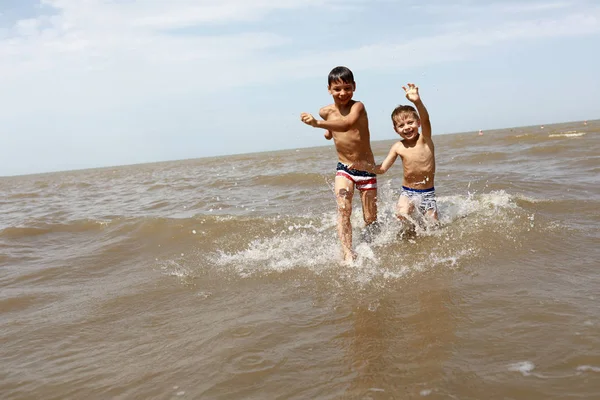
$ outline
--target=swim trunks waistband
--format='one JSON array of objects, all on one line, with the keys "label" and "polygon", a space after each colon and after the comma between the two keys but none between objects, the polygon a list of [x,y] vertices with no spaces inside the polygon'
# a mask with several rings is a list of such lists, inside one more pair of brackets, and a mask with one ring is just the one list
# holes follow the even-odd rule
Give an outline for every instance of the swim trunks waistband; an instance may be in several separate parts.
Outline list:
[{"label": "swim trunks waistband", "polygon": [[431,192],[435,190],[434,187],[426,189],[417,189],[411,188],[404,186],[402,186],[402,189],[406,190],[406,191],[422,193],[429,192]]},{"label": "swim trunks waistband", "polygon": [[338,162],[336,170],[337,168],[338,172],[340,170],[350,173],[354,176],[375,177],[376,177],[376,174],[365,171],[355,169],[351,169],[348,165],[341,162]]}]

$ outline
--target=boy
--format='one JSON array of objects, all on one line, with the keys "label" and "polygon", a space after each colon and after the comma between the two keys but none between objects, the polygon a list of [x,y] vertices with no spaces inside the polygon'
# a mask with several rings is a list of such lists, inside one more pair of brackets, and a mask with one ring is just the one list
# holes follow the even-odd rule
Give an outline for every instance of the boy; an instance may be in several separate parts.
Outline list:
[{"label": "boy", "polygon": [[381,164],[374,167],[362,163],[354,164],[353,167],[362,168],[377,174],[383,174],[393,165],[399,155],[402,159],[403,167],[403,176],[402,191],[396,207],[396,217],[412,226],[407,217],[413,212],[416,206],[430,224],[438,223],[438,217],[434,186],[435,166],[435,159],[434,146],[431,135],[431,126],[428,112],[421,99],[416,85],[408,82],[407,87],[403,86],[407,99],[416,105],[416,109],[409,105],[402,105],[395,108],[391,116],[393,122],[394,130],[404,139],[393,144],[386,158]]},{"label": "boy", "polygon": [[367,114],[363,103],[352,99],[356,86],[353,75],[350,69],[341,66],[333,69],[328,75],[328,91],[332,95],[334,103],[320,109],[319,114],[323,120],[317,120],[309,113],[301,113],[301,120],[308,125],[326,130],[324,137],[329,140],[333,138],[338,157],[334,189],[337,201],[337,229],[342,247],[344,261],[350,261],[354,259],[355,255],[352,249],[352,228],[351,224],[352,200],[355,188],[359,190],[362,203],[363,218],[367,227],[371,226],[377,220],[377,182],[375,173],[349,168],[350,164],[357,163],[374,164],[374,157],[371,148]]}]

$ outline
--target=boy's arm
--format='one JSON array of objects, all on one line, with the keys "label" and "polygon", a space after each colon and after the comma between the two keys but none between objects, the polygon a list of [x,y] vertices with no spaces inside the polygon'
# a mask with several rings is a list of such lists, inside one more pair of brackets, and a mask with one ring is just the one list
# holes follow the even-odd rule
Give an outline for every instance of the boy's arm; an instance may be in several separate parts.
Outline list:
[{"label": "boy's arm", "polygon": [[391,148],[388,154],[382,163],[378,165],[374,165],[364,161],[360,161],[352,164],[348,167],[351,169],[355,169],[362,170],[373,173],[378,174],[382,174],[386,172],[394,163],[398,157],[398,153],[396,149],[396,144],[391,147]]},{"label": "boy's arm", "polygon": [[372,172],[376,173],[377,174],[382,174],[386,172],[393,165],[396,160],[398,156],[398,153],[396,148],[397,144],[394,144],[391,148],[387,156],[381,164],[376,166],[375,167]]},{"label": "boy's arm", "polygon": [[[320,109],[319,114],[322,119],[326,120],[329,113],[329,109],[326,107],[324,107]],[[333,134],[332,134],[331,130],[326,130],[326,132],[324,134],[325,139],[330,140],[333,138]]]},{"label": "boy's arm", "polygon": [[432,133],[430,120],[428,112],[421,99],[419,93],[418,88],[415,84],[409,83],[406,85],[409,87],[401,87],[405,90],[407,99],[412,102],[413,102],[418,112],[421,125],[421,131],[423,135],[430,138]]},{"label": "boy's arm", "polygon": [[422,101],[420,99],[414,103],[418,112],[421,123],[421,130],[422,134],[426,137],[432,137],[432,131],[431,124],[428,112]]},{"label": "boy's arm", "polygon": [[311,115],[307,113],[302,113],[301,118],[303,122],[314,127],[321,128],[332,131],[348,131],[353,126],[354,126],[362,114],[365,110],[364,103],[356,101],[352,106],[348,115],[331,121],[325,120],[317,120]]}]

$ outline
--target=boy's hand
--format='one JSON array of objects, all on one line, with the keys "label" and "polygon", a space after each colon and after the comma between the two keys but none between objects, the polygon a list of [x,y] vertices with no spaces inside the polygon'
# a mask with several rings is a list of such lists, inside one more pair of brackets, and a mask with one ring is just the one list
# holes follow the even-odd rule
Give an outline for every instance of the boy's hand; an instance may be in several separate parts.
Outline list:
[{"label": "boy's hand", "polygon": [[306,124],[315,127],[317,126],[317,121],[311,114],[307,113],[302,113],[301,116],[301,120]]},{"label": "boy's hand", "polygon": [[401,87],[403,88],[406,94],[406,98],[410,101],[414,103],[420,99],[418,88],[415,84],[411,83],[408,83],[406,88],[405,86]]},{"label": "boy's hand", "polygon": [[324,136],[327,140],[331,140],[333,137],[333,135],[331,131],[330,130],[326,130],[326,133],[325,131]]}]

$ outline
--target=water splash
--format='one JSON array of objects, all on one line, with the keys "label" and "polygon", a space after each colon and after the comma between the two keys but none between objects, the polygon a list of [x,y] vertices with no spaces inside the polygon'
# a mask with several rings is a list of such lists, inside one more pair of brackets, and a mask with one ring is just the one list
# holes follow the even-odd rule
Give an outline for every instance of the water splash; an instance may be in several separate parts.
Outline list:
[{"label": "water splash", "polygon": [[[413,235],[408,234],[393,213],[394,202],[388,200],[394,198],[394,194],[384,189],[381,194],[379,220],[380,229],[367,241],[361,241],[362,213],[359,205],[355,205],[352,216],[354,247],[357,257],[353,263],[341,268],[339,244],[336,231],[336,216],[334,211],[306,216],[312,221],[292,224],[283,229],[271,230],[272,234],[267,234],[254,238],[243,250],[227,252],[219,248],[211,259],[216,266],[233,270],[242,278],[302,269],[318,275],[334,273],[340,278],[361,284],[399,279],[436,268],[459,268],[462,260],[477,256],[484,244],[476,244],[480,235],[500,235],[500,240],[513,241],[518,236],[513,229],[532,229],[530,215],[518,207],[515,201],[516,197],[503,191],[463,196],[442,196],[437,199],[441,217],[439,229],[428,229],[418,225]],[[528,224],[514,224],[522,219]]]}]

